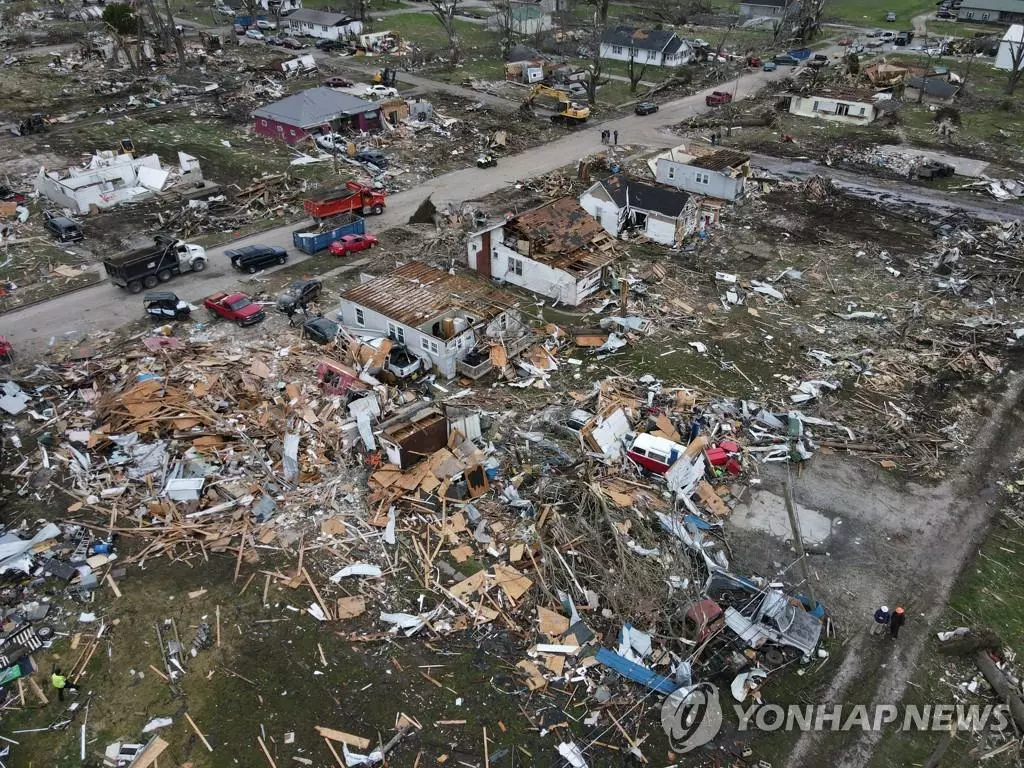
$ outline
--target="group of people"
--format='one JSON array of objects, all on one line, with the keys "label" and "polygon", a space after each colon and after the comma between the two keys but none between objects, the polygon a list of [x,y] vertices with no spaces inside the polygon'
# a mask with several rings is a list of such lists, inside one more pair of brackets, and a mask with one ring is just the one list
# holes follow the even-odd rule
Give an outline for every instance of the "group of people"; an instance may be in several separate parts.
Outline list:
[{"label": "group of people", "polygon": [[601,137],[603,144],[611,144],[618,145],[618,130],[606,130],[608,129],[602,131]]},{"label": "group of people", "polygon": [[888,630],[890,637],[894,640],[898,638],[899,631],[905,622],[905,612],[903,606],[898,606],[890,612],[890,609],[884,605],[878,608],[874,614],[874,623],[871,631],[872,635],[883,635]]}]

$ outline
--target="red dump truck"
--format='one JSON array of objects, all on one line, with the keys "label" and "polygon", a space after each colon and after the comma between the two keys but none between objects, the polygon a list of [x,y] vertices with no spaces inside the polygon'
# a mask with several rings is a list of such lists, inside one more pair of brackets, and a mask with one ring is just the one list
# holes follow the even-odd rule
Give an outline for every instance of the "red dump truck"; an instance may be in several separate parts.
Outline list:
[{"label": "red dump truck", "polygon": [[318,220],[334,216],[341,213],[350,212],[366,215],[377,215],[382,213],[386,204],[384,192],[370,188],[357,182],[351,181],[343,187],[316,194],[304,202],[305,211],[313,218]]}]

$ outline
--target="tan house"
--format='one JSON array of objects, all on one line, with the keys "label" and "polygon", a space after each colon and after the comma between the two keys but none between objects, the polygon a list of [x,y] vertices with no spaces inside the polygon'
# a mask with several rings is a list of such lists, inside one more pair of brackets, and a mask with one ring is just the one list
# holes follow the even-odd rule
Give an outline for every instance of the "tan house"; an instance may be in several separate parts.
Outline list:
[{"label": "tan house", "polygon": [[878,115],[878,110],[870,93],[852,90],[831,89],[818,91],[810,95],[792,95],[790,99],[789,112],[798,116],[822,119],[849,124],[869,124],[875,120]]}]

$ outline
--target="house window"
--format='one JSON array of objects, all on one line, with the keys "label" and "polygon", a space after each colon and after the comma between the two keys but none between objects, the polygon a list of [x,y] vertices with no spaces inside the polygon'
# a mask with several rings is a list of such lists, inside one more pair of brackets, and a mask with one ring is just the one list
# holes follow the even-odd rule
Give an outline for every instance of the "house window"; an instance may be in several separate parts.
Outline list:
[{"label": "house window", "polygon": [[819,111],[820,106],[820,102],[816,100],[813,102],[813,106],[812,111],[817,112]]},{"label": "house window", "polygon": [[974,12],[972,11],[967,11],[966,15],[966,19],[970,20],[974,18]]},{"label": "house window", "polygon": [[981,16],[981,20],[983,21],[987,21],[988,20],[990,15],[988,12],[984,12]]},{"label": "house window", "polygon": [[499,317],[499,326],[502,331],[506,330],[508,326],[508,319],[507,315],[503,313]]},{"label": "house window", "polygon": [[522,260],[512,257],[508,257],[507,273],[512,273],[518,276],[522,276],[523,272],[523,264]]},{"label": "house window", "polygon": [[849,115],[850,109],[850,104],[837,103],[836,108],[835,114],[839,116],[845,116]]},{"label": "house window", "polygon": [[279,134],[284,132],[284,128],[282,125],[278,124],[277,126],[276,124],[276,130]]},{"label": "house window", "polygon": [[328,30],[328,26],[325,25],[321,25],[321,29],[323,32],[327,32]]},{"label": "house window", "polygon": [[361,326],[365,326],[365,320],[363,310],[359,308],[356,308],[355,313],[355,317],[357,325]]},{"label": "house window", "polygon": [[630,50],[630,57],[634,59],[638,57],[639,53],[638,49],[634,47],[633,46]]},{"label": "house window", "polygon": [[263,119],[260,120],[260,125],[263,127],[267,127],[267,120]]},{"label": "house window", "polygon": [[859,115],[864,116],[866,113],[866,107],[862,106],[859,109]]},{"label": "house window", "polygon": [[439,354],[439,344],[435,341],[430,341],[430,352],[435,355]]},{"label": "house window", "polygon": [[613,54],[620,55],[622,54],[623,50],[621,46],[612,46],[611,50]]},{"label": "house window", "polygon": [[428,338],[422,335],[421,340],[421,345],[422,349],[426,350],[430,350],[430,342]]},{"label": "house window", "polygon": [[673,166],[669,166],[667,175],[668,179],[675,179],[675,167]]},{"label": "house window", "polygon": [[388,334],[391,339],[400,343],[405,343],[405,337],[404,328],[396,324],[389,322],[388,325]]},{"label": "house window", "polygon": [[700,184],[706,185],[710,183],[710,178],[708,173],[697,172],[695,175],[695,183]]}]

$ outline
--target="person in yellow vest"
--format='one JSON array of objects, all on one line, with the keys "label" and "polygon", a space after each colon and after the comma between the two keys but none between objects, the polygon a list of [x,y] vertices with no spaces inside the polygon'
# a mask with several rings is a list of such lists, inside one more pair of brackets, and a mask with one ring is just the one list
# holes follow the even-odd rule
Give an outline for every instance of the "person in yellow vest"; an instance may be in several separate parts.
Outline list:
[{"label": "person in yellow vest", "polygon": [[73,683],[68,681],[66,677],[59,666],[54,665],[51,677],[51,684],[53,688],[57,690],[59,701],[65,701],[65,689],[69,690],[73,692],[77,692],[77,686]]}]

